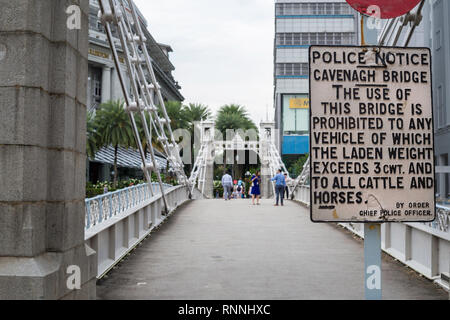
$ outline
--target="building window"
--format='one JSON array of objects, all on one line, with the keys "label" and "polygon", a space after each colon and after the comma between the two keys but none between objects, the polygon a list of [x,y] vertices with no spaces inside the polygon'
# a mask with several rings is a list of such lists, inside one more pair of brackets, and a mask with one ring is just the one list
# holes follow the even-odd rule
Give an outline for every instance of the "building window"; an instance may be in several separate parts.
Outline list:
[{"label": "building window", "polygon": [[330,32],[326,33],[276,33],[276,46],[283,46],[310,45],[316,45],[320,44],[335,45],[348,45],[355,44],[356,34],[351,32],[343,33],[336,33]]},{"label": "building window", "polygon": [[346,3],[319,3],[276,3],[276,15],[343,15],[354,14],[354,10]]},{"label": "building window", "polygon": [[309,67],[308,63],[279,63],[277,64],[276,65],[276,76],[308,76],[309,72]]},{"label": "building window", "polygon": [[292,135],[305,135],[309,133],[309,99],[307,94],[302,94],[298,95],[282,95],[282,106],[283,128],[283,136]]},{"label": "building window", "polygon": [[102,24],[98,17],[94,14],[90,14],[89,17],[89,27],[92,31],[93,30],[100,32],[104,32],[104,29]]}]

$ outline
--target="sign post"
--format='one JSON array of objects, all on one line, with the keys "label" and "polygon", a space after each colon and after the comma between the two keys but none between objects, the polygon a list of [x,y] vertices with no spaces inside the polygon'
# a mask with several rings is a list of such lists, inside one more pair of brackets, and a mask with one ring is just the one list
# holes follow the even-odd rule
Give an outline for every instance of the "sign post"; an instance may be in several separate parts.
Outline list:
[{"label": "sign post", "polygon": [[372,46],[310,46],[310,104],[311,218],[313,222],[365,223],[365,286],[367,299],[381,299],[381,224],[393,222],[429,222],[435,220],[434,141],[431,84],[431,51],[427,48],[399,48]]},{"label": "sign post", "polygon": [[[372,223],[370,224],[364,224],[364,253],[365,275],[365,300],[382,300],[382,254],[381,231],[381,223]],[[371,18],[365,15],[361,15],[362,22],[361,31],[364,36],[364,43],[360,45],[378,45],[377,35],[378,35],[376,28],[369,28],[369,23]]]}]

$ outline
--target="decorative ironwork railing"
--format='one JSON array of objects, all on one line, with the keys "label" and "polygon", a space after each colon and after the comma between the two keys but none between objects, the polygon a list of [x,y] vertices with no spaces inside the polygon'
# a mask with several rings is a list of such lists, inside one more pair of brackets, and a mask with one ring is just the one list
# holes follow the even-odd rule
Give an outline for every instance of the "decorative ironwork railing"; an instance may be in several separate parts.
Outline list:
[{"label": "decorative ironwork railing", "polygon": [[[146,183],[104,194],[93,198],[87,199],[85,201],[86,206],[85,225],[86,230],[102,223],[130,209],[139,205],[155,196],[161,194],[160,186],[159,183],[152,183],[151,188],[152,192],[150,191],[149,184]],[[163,184],[164,191],[174,186],[168,184]]]},{"label": "decorative ironwork railing", "polygon": [[450,207],[443,206],[441,205],[437,205],[436,208],[436,217],[435,221],[428,223],[424,223],[428,226],[439,231],[444,232],[449,232],[450,230]]}]

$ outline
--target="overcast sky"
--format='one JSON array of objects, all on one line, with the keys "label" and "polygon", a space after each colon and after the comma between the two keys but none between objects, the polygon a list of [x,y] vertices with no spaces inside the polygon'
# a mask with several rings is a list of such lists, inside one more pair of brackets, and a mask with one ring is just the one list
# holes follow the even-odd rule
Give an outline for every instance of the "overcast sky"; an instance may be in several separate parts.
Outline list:
[{"label": "overcast sky", "polygon": [[274,0],[134,0],[149,23],[149,30],[155,39],[159,42],[171,45],[174,51],[170,57],[175,67],[174,77],[182,87],[182,93],[186,99],[185,103],[196,102],[208,105],[214,112],[223,104],[236,103],[246,106],[252,118],[257,124],[266,117],[266,111],[268,106],[270,119],[273,119],[273,52],[274,30]]}]

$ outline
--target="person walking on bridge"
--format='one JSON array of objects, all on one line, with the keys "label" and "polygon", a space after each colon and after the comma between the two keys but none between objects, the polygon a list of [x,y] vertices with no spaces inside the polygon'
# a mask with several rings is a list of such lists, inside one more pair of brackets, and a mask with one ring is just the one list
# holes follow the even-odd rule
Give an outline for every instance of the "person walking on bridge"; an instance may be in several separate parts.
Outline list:
[{"label": "person walking on bridge", "polygon": [[283,198],[288,199],[289,199],[289,187],[286,185],[291,181],[288,175],[288,173],[284,173],[285,180],[286,184],[285,189],[285,197]]},{"label": "person walking on bridge", "polygon": [[256,200],[256,205],[260,205],[260,198],[261,194],[260,187],[261,180],[260,176],[260,172],[259,171],[254,175],[252,176],[251,180],[252,184],[250,194],[251,192],[252,198],[252,204],[255,205],[255,198]]},{"label": "person walking on bridge", "polygon": [[286,185],[286,180],[284,175],[283,175],[281,170],[280,169],[277,171],[277,175],[273,178],[272,177],[272,181],[275,181],[276,187],[275,185],[276,197],[276,202],[275,206],[279,206],[279,201],[281,197],[281,206],[284,206],[284,196]]},{"label": "person walking on bridge", "polygon": [[229,200],[231,199],[233,184],[233,180],[231,176],[228,172],[225,172],[222,178],[221,183],[223,187],[224,191],[224,195],[225,201]]}]

